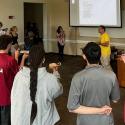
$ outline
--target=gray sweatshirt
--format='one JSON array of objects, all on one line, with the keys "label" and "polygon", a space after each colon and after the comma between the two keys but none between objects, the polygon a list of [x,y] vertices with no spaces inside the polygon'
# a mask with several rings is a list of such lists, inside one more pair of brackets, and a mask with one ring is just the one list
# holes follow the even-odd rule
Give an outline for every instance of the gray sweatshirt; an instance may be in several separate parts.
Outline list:
[{"label": "gray sweatshirt", "polygon": [[[38,71],[38,79],[36,96],[37,110],[37,115],[33,123],[33,125],[54,125],[60,118],[57,111],[54,101],[54,99],[63,93],[63,88],[58,79],[55,75],[47,72],[46,69],[47,68],[39,68]],[[32,103],[30,97],[30,88],[29,90],[30,84],[30,69],[25,67],[22,67],[24,68],[20,70],[15,77],[12,89],[11,96],[11,125],[30,125],[30,121],[31,109]]]}]

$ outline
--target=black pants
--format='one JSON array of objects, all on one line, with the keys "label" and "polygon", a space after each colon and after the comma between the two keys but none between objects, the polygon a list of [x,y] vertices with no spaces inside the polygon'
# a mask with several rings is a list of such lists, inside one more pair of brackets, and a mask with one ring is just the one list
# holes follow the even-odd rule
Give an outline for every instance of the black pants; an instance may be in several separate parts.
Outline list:
[{"label": "black pants", "polygon": [[64,59],[64,51],[63,53],[64,49],[64,45],[60,45],[59,41],[58,43],[58,47],[59,55],[59,61],[63,61]]},{"label": "black pants", "polygon": [[10,121],[10,106],[0,106],[0,125],[10,125],[11,124]]}]

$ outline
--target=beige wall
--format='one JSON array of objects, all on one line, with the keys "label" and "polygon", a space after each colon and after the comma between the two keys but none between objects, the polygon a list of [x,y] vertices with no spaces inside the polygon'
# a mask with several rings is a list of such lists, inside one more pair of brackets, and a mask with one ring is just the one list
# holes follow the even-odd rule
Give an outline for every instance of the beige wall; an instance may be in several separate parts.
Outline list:
[{"label": "beige wall", "polygon": [[[24,8],[23,3],[25,2],[29,2],[42,3],[46,3],[46,0],[1,0],[0,3],[1,1],[0,6],[0,21],[2,21],[4,25],[4,27],[10,28],[11,26],[16,25],[18,27],[19,37],[19,42],[22,43],[24,42],[24,10],[23,6]],[[8,19],[8,16],[14,16],[14,19]]]},{"label": "beige wall", "polygon": [[34,4],[30,3],[25,3],[24,10],[25,11],[24,16],[24,27],[26,28],[28,22],[36,23],[38,28],[40,37],[43,37],[43,4],[39,3],[34,3],[36,4],[32,3]]},{"label": "beige wall", "polygon": [[[49,24],[49,29],[48,33],[49,33],[48,49],[46,50],[51,51],[57,52],[58,51],[57,47],[56,38],[56,30],[59,25],[61,25],[63,28],[65,32],[66,36],[66,40],[67,40],[70,42],[68,42],[66,44],[65,49],[65,53],[68,54],[73,54],[73,56],[76,52],[75,43],[71,43],[69,43],[73,40],[74,41],[72,42],[77,42],[75,41],[74,40],[76,40],[77,39],[76,32],[75,28],[71,27],[69,27],[69,5],[68,0],[49,0],[48,3],[48,10],[49,20],[48,18]],[[71,40],[71,41],[70,41],[68,40]]]},{"label": "beige wall", "polygon": [[49,7],[48,6],[50,18],[51,27],[50,25],[51,31],[50,29],[51,33],[51,38],[56,38],[55,36],[57,27],[60,25],[64,28],[66,35],[67,39],[75,39],[75,37],[74,32],[75,34],[74,28],[70,27],[69,26],[69,4],[68,0],[50,0],[48,1]]},{"label": "beige wall", "polygon": [[[59,25],[60,25],[64,28],[66,35],[66,40],[65,53],[68,54],[74,54],[72,55],[79,54],[77,55],[81,54],[80,48],[86,44],[88,42],[92,41],[96,41],[98,40],[98,33],[96,33],[97,35],[94,37],[90,37],[89,35],[81,36],[80,35],[79,28],[71,27],[69,27],[69,5],[68,1],[70,0],[49,0],[48,2],[48,6],[49,24],[49,34],[48,51],[52,51],[56,52],[58,51],[56,43],[56,30]],[[125,48],[125,23],[123,24],[123,28],[118,29],[117,28],[115,33],[117,34],[121,33],[123,37],[124,38],[112,38],[112,44],[113,46],[117,46],[119,48]],[[92,29],[93,30],[95,31],[93,32],[97,32],[97,28],[85,28],[83,27],[80,29],[90,34]],[[125,1],[123,0],[122,1],[122,10],[124,10],[125,6]],[[122,22],[125,22],[125,19],[124,17]],[[123,16],[125,17],[125,14]],[[112,30],[114,30],[113,28]]]},{"label": "beige wall", "polygon": [[[82,36],[89,36],[89,35],[91,32],[91,30],[95,32],[97,32],[97,28],[89,28],[91,27],[87,28],[83,27],[79,29],[80,28],[70,27],[69,26],[69,0],[48,0],[49,8],[48,6],[50,18],[51,27],[50,25],[51,37],[51,38],[55,38],[55,34],[56,30],[59,25],[62,25],[66,33],[67,39],[76,39],[77,36],[77,39],[84,38],[82,37],[81,36],[79,32],[80,31],[82,30],[88,32],[84,34],[87,34]],[[125,18],[123,18],[123,28],[114,28],[110,30],[110,28],[106,29],[111,31],[111,35],[117,37],[114,35],[117,34],[123,34],[124,38],[123,36],[124,39],[125,37],[124,32],[125,34],[125,25],[124,21],[125,23]],[[123,0],[121,0],[122,6],[122,11],[124,10],[125,6],[125,1]],[[115,34],[113,34],[112,34],[111,30],[115,30]],[[95,37],[97,37],[98,33],[96,33]],[[123,17],[125,17],[125,13],[124,12]],[[77,35],[76,33],[77,31]]]},{"label": "beige wall", "polygon": [[[43,8],[44,8],[43,12],[44,21],[43,19],[44,24],[44,28],[43,32],[44,36],[44,40],[45,50],[48,52],[57,52],[56,37],[56,30],[58,26],[58,25],[62,25],[63,29],[64,28],[66,35],[66,40],[65,53],[68,54],[78,54],[80,53],[80,49],[79,48],[84,44],[85,44],[90,41],[96,41],[99,39],[96,37],[88,37],[87,35],[82,37],[80,36],[79,32],[79,28],[69,27],[69,0],[1,0],[0,9],[0,22],[1,20],[4,24],[4,27],[8,27],[9,28],[14,25],[18,25],[17,26],[19,30],[19,42],[22,43],[24,42],[24,16],[23,11],[24,11],[23,7],[23,3],[26,2],[42,3],[46,3],[48,4],[44,4]],[[114,45],[115,45],[125,48],[124,42],[125,44],[125,38],[119,38],[117,39],[112,39],[113,46]],[[125,4],[124,0],[122,0],[122,9],[124,9],[125,8]],[[11,20],[7,18],[9,17],[7,16],[15,16],[15,18]],[[89,28],[88,27],[87,31],[88,33],[92,30]],[[116,42],[121,44],[117,45],[119,44],[114,44]],[[125,20],[123,20],[124,21],[125,23]]]}]

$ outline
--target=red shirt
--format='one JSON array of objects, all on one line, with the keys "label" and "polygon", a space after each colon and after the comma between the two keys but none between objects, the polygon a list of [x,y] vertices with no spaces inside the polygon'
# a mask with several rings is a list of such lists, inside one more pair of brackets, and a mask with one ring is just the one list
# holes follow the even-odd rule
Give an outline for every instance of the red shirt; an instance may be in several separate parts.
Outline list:
[{"label": "red shirt", "polygon": [[18,65],[15,59],[7,54],[5,53],[0,53],[0,106],[6,106],[11,104],[10,98],[11,94],[11,90],[14,78],[18,70]]}]

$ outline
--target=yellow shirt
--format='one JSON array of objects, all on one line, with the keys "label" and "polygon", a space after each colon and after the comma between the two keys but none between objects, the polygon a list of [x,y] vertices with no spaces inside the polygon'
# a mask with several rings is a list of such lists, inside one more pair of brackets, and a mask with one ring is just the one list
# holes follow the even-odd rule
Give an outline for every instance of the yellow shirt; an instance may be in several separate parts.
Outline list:
[{"label": "yellow shirt", "polygon": [[111,52],[110,43],[110,38],[108,34],[107,33],[103,33],[105,34],[100,35],[100,43],[106,43],[108,41],[109,42],[109,46],[104,46],[100,45],[101,49],[101,56],[105,57],[110,56]]}]

